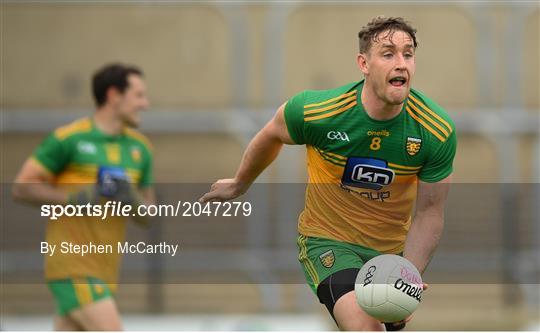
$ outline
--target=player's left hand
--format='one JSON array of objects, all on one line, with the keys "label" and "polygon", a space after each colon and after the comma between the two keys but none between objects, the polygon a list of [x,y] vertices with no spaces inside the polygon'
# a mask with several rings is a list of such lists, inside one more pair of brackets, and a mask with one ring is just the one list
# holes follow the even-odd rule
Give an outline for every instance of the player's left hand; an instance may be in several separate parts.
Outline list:
[{"label": "player's left hand", "polygon": [[[406,325],[412,319],[413,315],[411,315],[405,319],[404,320],[392,323],[384,323],[385,327],[387,331],[398,331],[403,329]],[[426,283],[423,283],[422,287],[423,291],[427,290],[430,286]]]},{"label": "player's left hand", "polygon": [[212,184],[210,191],[203,195],[199,200],[199,202],[204,203],[211,201],[226,201],[231,200],[243,194],[247,191],[248,186],[240,182],[235,179],[231,178],[232,179],[221,179]]}]

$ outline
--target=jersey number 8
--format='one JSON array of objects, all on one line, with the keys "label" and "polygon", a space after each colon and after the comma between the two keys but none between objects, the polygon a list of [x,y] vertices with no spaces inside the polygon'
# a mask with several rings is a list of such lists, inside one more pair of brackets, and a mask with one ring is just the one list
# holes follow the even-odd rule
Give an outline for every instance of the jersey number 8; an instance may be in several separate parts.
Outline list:
[{"label": "jersey number 8", "polygon": [[371,142],[370,147],[370,149],[376,151],[380,149],[381,147],[381,141],[382,141],[380,137],[374,137]]}]

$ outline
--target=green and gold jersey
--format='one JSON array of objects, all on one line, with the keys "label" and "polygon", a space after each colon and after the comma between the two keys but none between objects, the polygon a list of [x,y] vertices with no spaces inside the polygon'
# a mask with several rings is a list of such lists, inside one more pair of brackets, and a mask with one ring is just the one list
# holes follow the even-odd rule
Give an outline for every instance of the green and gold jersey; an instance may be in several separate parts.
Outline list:
[{"label": "green and gold jersey", "polygon": [[[150,186],[153,182],[151,146],[147,138],[135,130],[126,128],[121,135],[115,136],[106,135],[97,128],[92,118],[83,118],[65,126],[58,128],[45,139],[37,148],[32,157],[55,176],[54,185],[69,192],[76,191],[82,187],[96,183],[98,170],[101,166],[118,167],[123,169],[132,183],[137,184],[139,188]],[[46,241],[57,246],[54,256],[45,256],[45,276],[48,280],[90,276],[101,279],[112,284],[116,283],[121,258],[114,250],[112,254],[94,254],[83,256],[76,254],[58,254],[62,242],[71,242],[75,244],[112,244],[115,250],[117,242],[125,239],[125,218],[109,218],[102,220],[98,217],[61,217],[54,221],[48,221],[46,232]]]},{"label": "green and gold jersey", "polygon": [[390,120],[380,121],[372,119],[366,113],[360,101],[364,80],[331,90],[321,91],[305,91],[288,100],[285,109],[285,119],[290,136],[298,144],[306,144],[307,150],[308,182],[305,207],[299,218],[299,233],[308,236],[333,239],[369,247],[384,253],[399,253],[403,251],[404,243],[411,221],[411,216],[416,196],[418,179],[425,182],[437,182],[452,174],[452,165],[456,149],[456,136],[453,122],[441,107],[419,92],[412,89],[399,115]]}]

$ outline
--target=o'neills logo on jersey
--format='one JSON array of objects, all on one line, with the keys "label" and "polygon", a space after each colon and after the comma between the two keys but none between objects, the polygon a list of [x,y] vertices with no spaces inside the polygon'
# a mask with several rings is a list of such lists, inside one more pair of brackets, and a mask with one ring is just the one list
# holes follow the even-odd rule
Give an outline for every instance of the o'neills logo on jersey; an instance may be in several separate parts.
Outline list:
[{"label": "o'neills logo on jersey", "polygon": [[420,151],[421,147],[422,140],[418,138],[412,137],[407,137],[406,148],[407,153],[411,156],[413,156],[417,154]]},{"label": "o'neills logo on jersey", "polygon": [[331,140],[338,140],[345,141],[349,142],[350,141],[348,136],[346,132],[332,131],[331,131],[327,133],[327,138]]},{"label": "o'neills logo on jersey", "polygon": [[383,136],[388,137],[390,136],[390,132],[387,130],[380,130],[376,131],[370,130],[365,133],[369,136]]}]

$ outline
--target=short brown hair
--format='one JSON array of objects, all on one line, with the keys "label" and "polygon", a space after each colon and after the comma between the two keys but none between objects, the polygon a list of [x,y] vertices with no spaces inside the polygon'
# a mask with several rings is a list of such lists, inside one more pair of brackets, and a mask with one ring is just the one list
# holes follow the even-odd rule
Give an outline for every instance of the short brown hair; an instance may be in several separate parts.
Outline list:
[{"label": "short brown hair", "polygon": [[360,53],[367,53],[371,47],[372,42],[378,41],[381,33],[387,31],[390,38],[396,30],[405,32],[411,36],[415,49],[418,44],[416,38],[416,30],[406,20],[401,17],[384,17],[380,16],[375,18],[362,28],[358,34]]},{"label": "short brown hair", "polygon": [[143,76],[143,72],[138,67],[130,65],[126,65],[119,63],[112,63],[106,65],[98,70],[94,75],[92,79],[92,85],[93,93],[96,105],[99,107],[103,106],[106,102],[106,98],[107,90],[111,87],[115,87],[120,93],[124,93],[128,86],[128,76],[132,74],[140,76]]}]

